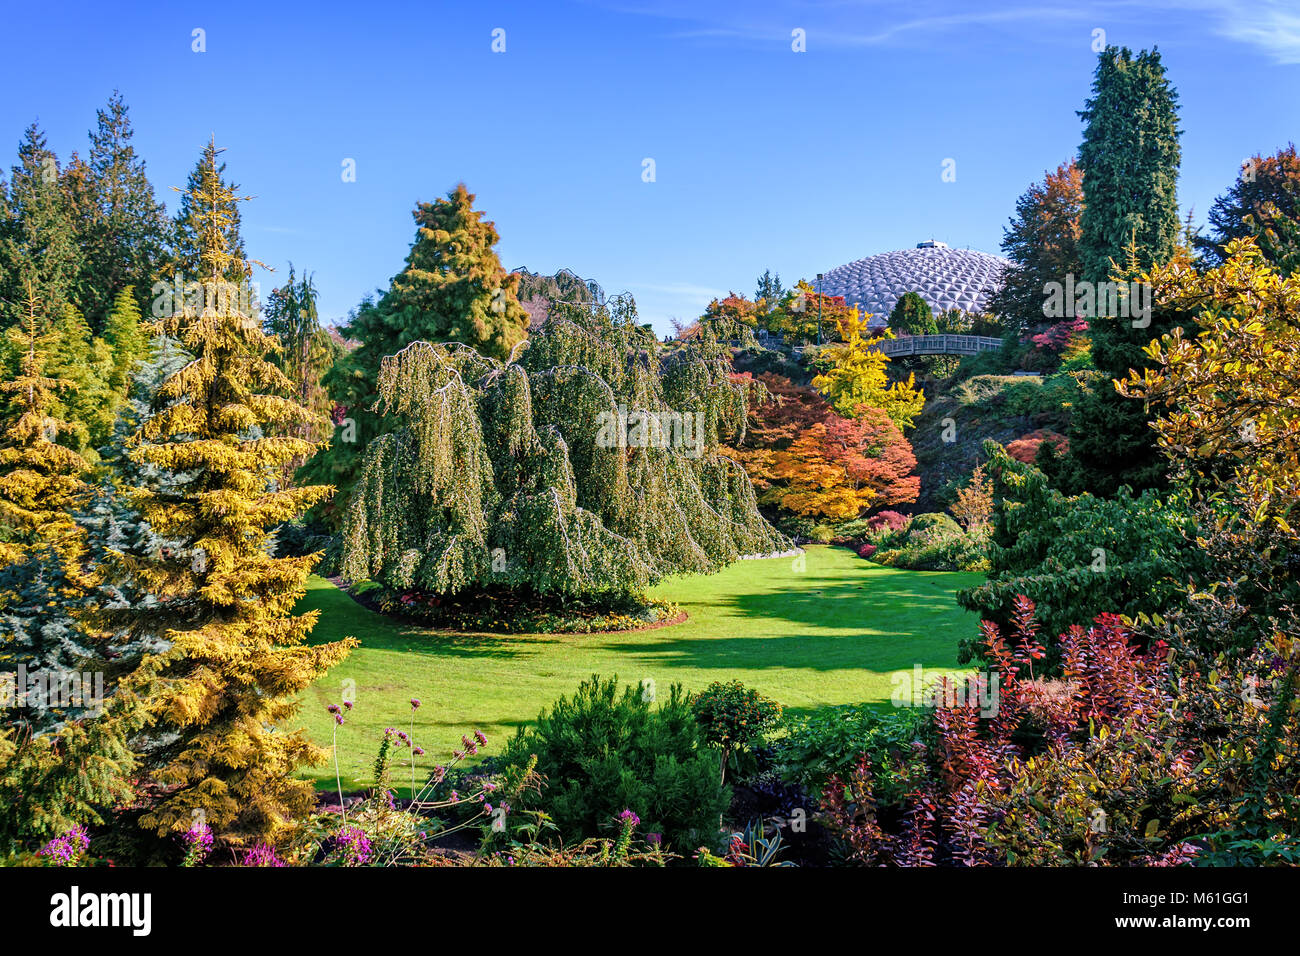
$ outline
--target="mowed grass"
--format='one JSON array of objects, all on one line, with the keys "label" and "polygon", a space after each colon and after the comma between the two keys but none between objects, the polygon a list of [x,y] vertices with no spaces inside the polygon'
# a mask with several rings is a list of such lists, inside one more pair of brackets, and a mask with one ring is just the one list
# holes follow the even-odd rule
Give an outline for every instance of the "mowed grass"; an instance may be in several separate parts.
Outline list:
[{"label": "mowed grass", "polygon": [[[314,577],[300,609],[321,609],[314,642],[356,636],[362,645],[304,694],[300,718],[316,741],[329,748],[335,726],[326,705],[339,702],[346,682],[355,682],[355,707],[337,734],[344,790],[358,790],[371,783],[371,765],[384,727],[411,731],[410,697],[423,702],[415,716],[414,739],[426,752],[417,761],[417,774],[448,761],[462,734],[479,728],[490,737],[485,753],[497,753],[505,738],[595,672],[633,685],[650,678],[662,696],[675,681],[696,692],[715,680],[737,679],[794,710],[850,703],[888,701],[892,688],[890,674],[914,668],[955,670],[958,639],[973,634],[978,619],[955,604],[954,593],[981,580],[978,574],[907,571],[871,564],[844,548],[811,547],[800,567],[792,557],[738,562],[715,575],[672,578],[654,588],[655,596],[678,603],[690,615],[685,623],[663,628],[614,634],[516,635],[444,633],[400,623],[366,610],[327,581]],[[322,787],[334,787],[333,762],[306,772]],[[409,763],[395,771],[395,784],[410,780]]]}]

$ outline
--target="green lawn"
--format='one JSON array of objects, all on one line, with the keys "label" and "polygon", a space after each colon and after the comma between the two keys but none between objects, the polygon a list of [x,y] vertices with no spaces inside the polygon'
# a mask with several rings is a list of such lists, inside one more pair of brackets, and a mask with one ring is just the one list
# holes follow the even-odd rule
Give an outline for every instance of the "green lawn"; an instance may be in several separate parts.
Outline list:
[{"label": "green lawn", "polygon": [[[791,557],[739,562],[715,575],[668,579],[653,590],[656,596],[679,603],[690,617],[683,624],[639,632],[585,635],[524,635],[446,634],[397,623],[364,609],[325,580],[314,577],[302,606],[323,611],[313,639],[323,641],[353,635],[362,645],[305,694],[301,717],[316,740],[329,747],[333,726],[325,705],[339,701],[345,681],[354,681],[356,706],[338,734],[344,789],[359,789],[369,783],[370,764],[384,726],[410,731],[410,697],[421,699],[413,736],[427,752],[416,766],[445,763],[461,735],[481,728],[489,737],[488,753],[497,751],[504,737],[591,674],[616,675],[627,684],[653,678],[661,694],[673,681],[697,691],[713,680],[737,678],[790,708],[804,710],[826,705],[889,700],[890,673],[921,666],[955,670],[957,640],[975,631],[976,616],[957,607],[953,592],[980,580],[977,574],[906,571],[870,564],[844,548],[812,547],[800,572]],[[333,764],[309,771],[321,786],[334,787]]]}]

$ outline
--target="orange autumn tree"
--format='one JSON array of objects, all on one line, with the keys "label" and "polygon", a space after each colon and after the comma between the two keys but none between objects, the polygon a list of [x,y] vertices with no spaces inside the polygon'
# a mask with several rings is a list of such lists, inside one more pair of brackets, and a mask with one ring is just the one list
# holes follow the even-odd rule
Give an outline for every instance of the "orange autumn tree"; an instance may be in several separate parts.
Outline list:
[{"label": "orange autumn tree", "polygon": [[919,477],[913,474],[917,463],[911,447],[886,412],[878,408],[861,407],[855,419],[842,418],[813,388],[795,385],[789,379],[768,372],[757,378],[766,388],[771,400],[751,408],[749,429],[743,446],[735,451],[759,493],[759,503],[779,507],[802,517],[847,521],[869,509],[914,502],[919,494]]}]

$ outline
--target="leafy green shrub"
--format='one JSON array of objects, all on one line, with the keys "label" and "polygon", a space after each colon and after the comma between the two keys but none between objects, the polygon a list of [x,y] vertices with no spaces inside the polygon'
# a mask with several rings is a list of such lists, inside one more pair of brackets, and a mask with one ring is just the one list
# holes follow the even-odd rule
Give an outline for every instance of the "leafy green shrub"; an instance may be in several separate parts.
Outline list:
[{"label": "leafy green shrub", "polygon": [[[958,602],[1002,627],[1009,624],[1016,595],[1025,594],[1035,602],[1044,632],[1059,634],[1076,624],[1085,626],[1102,611],[1131,616],[1158,614],[1179,598],[1182,586],[1204,566],[1203,551],[1190,545],[1196,538],[1196,523],[1181,500],[1160,497],[1149,491],[1135,498],[1122,488],[1114,499],[1100,499],[1087,494],[1069,498],[1049,487],[1045,475],[1033,466],[1016,461],[998,443],[984,443],[996,501],[992,536],[988,551],[991,573],[986,584],[959,592]],[[958,659],[970,661],[975,647],[965,641]]]},{"label": "leafy green shrub", "polygon": [[781,705],[762,695],[755,689],[747,688],[737,679],[727,683],[715,681],[693,700],[692,709],[705,741],[721,750],[724,776],[728,761],[733,756],[738,758],[762,738],[780,720]]},{"label": "leafy green shrub", "polygon": [[786,734],[776,742],[775,758],[784,779],[797,784],[812,794],[818,794],[833,775],[847,778],[862,754],[868,754],[877,786],[876,796],[884,803],[900,802],[924,769],[924,761],[915,745],[929,729],[929,712],[918,707],[883,710],[865,704],[820,709],[807,716],[788,717],[785,722]]},{"label": "leafy green shrub", "polygon": [[811,529],[809,536],[812,542],[822,544],[830,543],[835,538],[835,530],[826,524],[818,524]]},{"label": "leafy green shrub", "polygon": [[719,753],[705,744],[688,696],[674,683],[667,698],[656,706],[650,691],[626,686],[620,695],[617,676],[604,681],[595,675],[580,685],[572,698],[562,697],[530,727],[520,729],[503,750],[502,766],[523,768],[535,754],[537,771],[544,781],[539,791],[527,792],[519,799],[520,809],[543,810],[551,816],[566,842],[606,835],[616,815],[628,808],[642,820],[645,832],[661,833],[666,846],[693,847],[717,829],[718,819],[729,803],[730,791],[721,781]]},{"label": "leafy green shrub", "polygon": [[877,533],[871,541],[878,547],[873,559],[879,563],[916,570],[981,571],[987,568],[984,550],[988,533],[981,531],[965,532],[951,516],[940,513],[929,513],[915,516],[902,528],[895,530],[886,529]]}]

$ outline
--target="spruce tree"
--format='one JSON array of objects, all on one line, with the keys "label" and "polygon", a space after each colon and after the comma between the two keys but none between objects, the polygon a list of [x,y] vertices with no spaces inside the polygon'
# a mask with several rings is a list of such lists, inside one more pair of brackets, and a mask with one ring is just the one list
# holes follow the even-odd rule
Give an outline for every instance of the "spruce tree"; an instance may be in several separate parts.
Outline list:
[{"label": "spruce tree", "polygon": [[131,141],[134,134],[126,106],[119,92],[114,91],[105,107],[97,112],[97,128],[90,134],[91,146],[85,163],[87,201],[76,217],[75,238],[84,255],[76,281],[75,301],[96,333],[103,334],[110,311],[121,306],[119,295],[130,286],[138,308],[148,308],[143,298],[160,272],[171,225],[146,173],[145,162],[137,155]]},{"label": "spruce tree", "polygon": [[[176,337],[193,359],[166,378],[130,452],[136,462],[168,471],[184,479],[137,491],[133,501],[155,534],[173,543],[144,558],[115,552],[114,557],[140,590],[157,596],[155,604],[106,610],[99,625],[134,641],[153,639],[167,643],[167,651],[148,658],[129,684],[149,699],[151,728],[141,759],[162,792],[139,822],[158,834],[186,830],[201,809],[210,828],[232,844],[275,838],[315,803],[311,784],[293,777],[299,767],[324,760],[324,752],[300,730],[283,730],[297,709],[296,695],[347,654],[354,640],[305,646],[318,613],[294,614],[318,555],[274,559],[268,552],[269,530],[329,496],[329,486],[279,488],[274,479],[288,460],[315,452],[317,444],[297,437],[267,433],[313,419],[313,414],[285,395],[293,386],[264,356],[274,345],[255,316],[239,310],[240,295],[195,308],[188,304],[159,320],[152,331]],[[216,283],[251,271],[233,242],[238,198],[221,179],[212,147],[184,200],[200,243],[197,264],[205,280]]]},{"label": "spruce tree", "polygon": [[[167,257],[164,281],[175,282],[208,281],[210,277],[202,262],[203,250],[213,242],[213,237],[205,236],[204,229],[218,228],[222,231],[220,241],[229,252],[220,280],[238,284],[248,280],[253,272],[245,256],[239,202],[246,197],[237,196],[239,185],[226,182],[224,161],[218,162],[219,150],[211,139],[189,176],[179,209],[172,223],[172,246]],[[213,211],[196,206],[199,195],[212,196],[222,205],[215,212],[217,226],[213,225]]]},{"label": "spruce tree", "polygon": [[74,227],[67,197],[61,185],[60,171],[56,156],[48,147],[45,134],[33,123],[25,132],[19,147],[19,163],[12,168],[0,232],[0,327],[9,327],[22,322],[29,290],[38,305],[40,322],[47,327],[62,314],[64,305],[72,301],[75,279],[81,267],[79,250],[74,240]]}]

